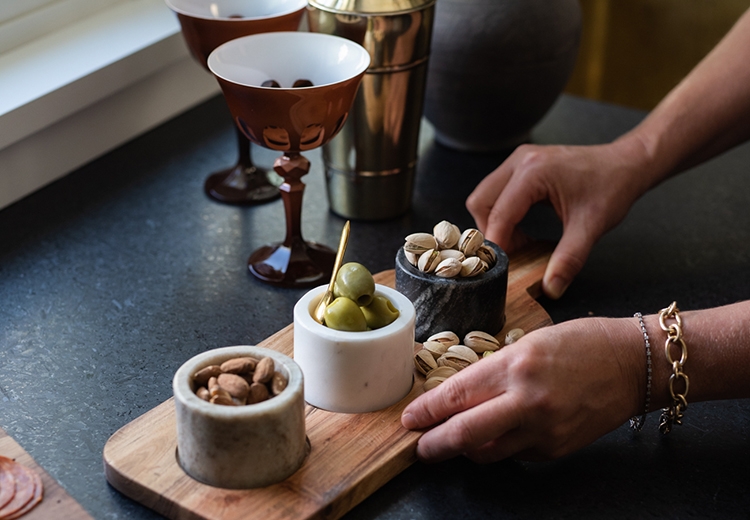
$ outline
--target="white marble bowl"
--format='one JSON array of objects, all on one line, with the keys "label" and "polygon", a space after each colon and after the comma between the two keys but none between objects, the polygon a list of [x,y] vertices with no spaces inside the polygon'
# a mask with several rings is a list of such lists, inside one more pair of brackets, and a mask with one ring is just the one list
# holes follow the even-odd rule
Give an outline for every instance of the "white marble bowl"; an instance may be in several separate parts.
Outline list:
[{"label": "white marble bowl", "polygon": [[[303,386],[303,376],[299,366],[289,357],[270,349],[252,346],[235,346],[216,349],[202,353],[185,362],[177,371],[172,382],[175,401],[177,429],[178,459],[184,471],[196,480],[216,487],[238,489],[262,487],[282,481],[291,475],[302,465],[310,449],[305,433]],[[257,359],[267,356],[274,360],[276,369],[288,379],[288,385],[280,394],[260,403],[242,406],[227,406],[212,404],[195,396],[192,380],[197,371],[209,365],[218,365],[231,358],[248,356]]]},{"label": "white marble bowl", "polygon": [[391,288],[376,284],[375,294],[386,296],[399,311],[400,315],[394,322],[380,329],[362,332],[339,331],[321,325],[313,319],[312,314],[327,287],[321,286],[311,290],[296,303],[294,310],[294,358],[304,373],[305,381],[305,400],[315,407],[336,412],[361,413],[380,410],[396,403],[408,394],[413,384],[413,369],[415,314],[414,306],[406,297]]}]

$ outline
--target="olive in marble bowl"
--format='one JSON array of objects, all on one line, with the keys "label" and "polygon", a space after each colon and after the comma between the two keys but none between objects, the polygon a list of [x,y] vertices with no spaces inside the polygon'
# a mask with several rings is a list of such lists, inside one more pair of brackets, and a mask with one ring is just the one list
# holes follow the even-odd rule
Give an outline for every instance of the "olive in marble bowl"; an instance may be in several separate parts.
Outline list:
[{"label": "olive in marble bowl", "polygon": [[498,261],[490,268],[478,276],[463,278],[442,278],[431,273],[423,272],[408,261],[402,247],[396,255],[395,268],[396,289],[412,302],[416,310],[415,336],[417,341],[423,342],[434,333],[448,330],[452,331],[462,338],[470,331],[479,330],[494,335],[501,331],[505,323],[505,308],[508,278],[509,259],[501,247],[485,239],[484,244],[494,250]]},{"label": "olive in marble bowl", "polygon": [[318,303],[326,291],[328,286],[320,286],[309,291],[296,304],[294,310],[294,358],[302,370],[305,380],[304,396],[310,405],[333,412],[361,413],[379,410],[395,404],[408,394],[413,385],[413,367],[415,311],[411,301],[392,288],[376,284],[374,295],[386,297],[400,313],[397,319],[384,327],[366,331],[343,331],[330,328],[315,321],[313,315]]},{"label": "olive in marble bowl", "polygon": [[[305,430],[303,375],[301,369],[290,357],[268,348],[253,346],[233,346],[214,349],[197,355],[185,362],[177,371],[173,379],[173,387],[176,416],[178,455],[179,464],[186,473],[200,482],[217,487],[235,489],[257,488],[283,481],[301,467],[310,450]],[[241,406],[227,406],[210,403],[197,396],[193,378],[198,371],[211,365],[220,365],[225,361],[240,357],[251,357],[257,360],[267,356],[273,359],[275,367],[287,380],[287,386],[278,395],[258,403]]]}]

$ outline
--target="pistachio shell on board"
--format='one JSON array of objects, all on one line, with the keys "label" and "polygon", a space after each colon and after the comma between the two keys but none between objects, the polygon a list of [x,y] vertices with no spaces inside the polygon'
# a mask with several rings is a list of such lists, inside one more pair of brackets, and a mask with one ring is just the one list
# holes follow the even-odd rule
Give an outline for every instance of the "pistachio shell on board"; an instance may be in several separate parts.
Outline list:
[{"label": "pistachio shell on board", "polygon": [[430,249],[422,254],[419,258],[417,266],[420,271],[428,273],[433,272],[441,261],[441,257],[440,252],[434,249]]},{"label": "pistachio shell on board", "polygon": [[434,226],[433,233],[441,249],[449,249],[454,247],[457,243],[461,234],[460,229],[456,225],[444,220]]},{"label": "pistachio shell on board", "polygon": [[441,377],[446,378],[457,373],[458,371],[452,367],[444,366],[439,366],[426,374],[426,380],[435,377]]},{"label": "pistachio shell on board", "polygon": [[500,343],[494,336],[482,331],[471,331],[464,336],[464,344],[478,354],[487,351],[496,351],[501,347]]},{"label": "pistachio shell on board", "polygon": [[461,236],[458,243],[458,249],[467,256],[473,256],[477,250],[484,242],[484,236],[478,229],[470,228],[464,231]]},{"label": "pistachio shell on board", "polygon": [[435,359],[429,351],[422,349],[415,355],[414,359],[415,365],[418,371],[424,375],[425,375],[431,370],[437,367],[437,363]]},{"label": "pistachio shell on board", "polygon": [[473,256],[465,259],[461,263],[462,265],[460,275],[463,277],[471,277],[479,275],[485,271],[485,265],[483,261],[477,256]]},{"label": "pistachio shell on board", "polygon": [[444,355],[437,360],[438,367],[450,367],[458,371],[462,370],[472,363],[470,363],[464,360],[460,361],[449,358]]},{"label": "pistachio shell on board", "polygon": [[427,341],[436,341],[444,344],[448,347],[459,344],[460,343],[460,339],[454,332],[450,331],[443,331],[436,333],[427,338]]},{"label": "pistachio shell on board", "polygon": [[426,233],[415,233],[408,235],[405,239],[405,243],[403,247],[405,251],[417,254],[421,254],[431,249],[437,249],[438,247],[437,241],[433,235]]},{"label": "pistachio shell on board", "polygon": [[423,342],[423,349],[431,353],[436,360],[441,356],[447,351],[449,345],[444,344],[438,341],[428,341]]},{"label": "pistachio shell on board", "polygon": [[448,348],[446,355],[460,356],[468,360],[471,364],[479,360],[478,356],[476,352],[467,346],[459,344],[460,345],[454,345]]},{"label": "pistachio shell on board", "polygon": [[517,341],[526,334],[523,330],[524,329],[516,328],[511,330],[506,334],[505,341],[505,345],[511,344]]},{"label": "pistachio shell on board", "polygon": [[452,278],[458,275],[461,271],[462,266],[461,262],[454,258],[448,258],[441,261],[438,265],[435,270],[435,275],[446,278]]}]

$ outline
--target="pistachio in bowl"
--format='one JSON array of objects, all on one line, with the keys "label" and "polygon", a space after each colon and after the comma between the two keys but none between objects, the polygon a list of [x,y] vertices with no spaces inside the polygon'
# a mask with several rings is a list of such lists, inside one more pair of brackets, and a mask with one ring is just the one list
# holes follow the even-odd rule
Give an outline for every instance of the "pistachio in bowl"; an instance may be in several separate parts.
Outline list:
[{"label": "pistachio in bowl", "polygon": [[508,257],[500,247],[484,238],[481,231],[471,228],[462,231],[456,226],[445,220],[434,226],[432,233],[412,233],[406,237],[404,246],[397,251],[395,265],[396,289],[412,301],[416,309],[416,340],[423,343],[434,330],[451,330],[462,336],[473,330],[482,330],[494,335],[501,331],[505,322],[505,307],[508,277]]}]

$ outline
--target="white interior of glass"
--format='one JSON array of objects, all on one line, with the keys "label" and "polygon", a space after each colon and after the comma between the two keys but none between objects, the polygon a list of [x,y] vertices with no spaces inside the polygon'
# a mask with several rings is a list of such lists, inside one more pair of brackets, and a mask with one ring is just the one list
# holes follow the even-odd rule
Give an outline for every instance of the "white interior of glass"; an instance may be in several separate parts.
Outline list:
[{"label": "white interior of glass", "polygon": [[199,0],[165,0],[168,7],[174,11],[190,16],[201,18],[226,19],[232,18],[255,19],[269,18],[286,14],[297,11],[307,5],[307,0],[215,0],[211,1]]},{"label": "white interior of glass", "polygon": [[283,88],[291,88],[296,80],[303,79],[311,81],[314,87],[340,82],[355,76],[366,70],[370,62],[369,54],[360,45],[340,37],[317,33],[297,32],[274,32],[253,35],[230,41],[220,46],[211,53],[208,60],[209,69],[217,76],[229,81],[240,84],[259,87],[266,80],[273,79]]}]

